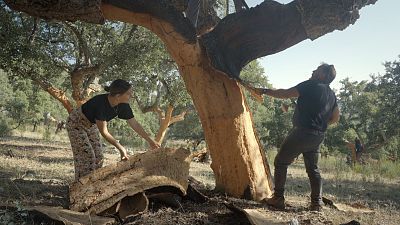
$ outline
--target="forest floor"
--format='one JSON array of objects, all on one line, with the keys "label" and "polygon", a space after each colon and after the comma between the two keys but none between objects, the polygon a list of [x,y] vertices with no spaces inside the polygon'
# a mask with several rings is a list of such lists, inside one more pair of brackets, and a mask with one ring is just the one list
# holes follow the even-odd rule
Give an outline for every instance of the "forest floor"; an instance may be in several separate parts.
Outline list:
[{"label": "forest floor", "polygon": [[[178,209],[149,206],[149,210],[132,220],[123,224],[131,224],[167,225],[178,224],[205,224],[209,225],[224,224],[232,225],[241,224],[250,224],[246,219],[228,209],[224,203],[232,203],[239,207],[249,209],[256,209],[278,224],[286,224],[290,221],[294,224],[344,224],[354,220],[362,224],[400,224],[400,174],[396,177],[386,178],[372,172],[366,175],[355,172],[339,158],[332,157],[320,160],[324,184],[324,196],[336,203],[349,206],[346,210],[340,210],[325,206],[321,212],[313,212],[308,210],[309,196],[309,188],[308,179],[301,159],[297,160],[289,169],[286,196],[288,207],[283,211],[276,211],[261,203],[228,197],[222,194],[213,192],[213,174],[209,164],[195,162],[191,164],[190,174],[204,184],[200,190],[211,199],[202,205],[185,200]],[[68,207],[68,184],[73,181],[73,162],[69,142],[60,140],[45,141],[38,138],[16,137],[0,138],[0,224],[34,224],[24,212],[24,207],[42,205]],[[119,156],[115,150],[107,148],[105,156],[105,165],[119,160]],[[9,209],[5,206],[14,206]],[[272,163],[272,157],[268,160]]]}]

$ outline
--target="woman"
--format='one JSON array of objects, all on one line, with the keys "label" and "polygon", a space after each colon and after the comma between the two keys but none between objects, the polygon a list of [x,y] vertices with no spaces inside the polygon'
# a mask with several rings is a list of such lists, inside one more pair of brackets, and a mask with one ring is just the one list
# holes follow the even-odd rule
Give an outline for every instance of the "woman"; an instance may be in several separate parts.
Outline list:
[{"label": "woman", "polygon": [[107,122],[116,117],[127,121],[131,128],[147,141],[152,149],[160,147],[157,143],[149,137],[140,124],[135,119],[131,108],[129,102],[133,92],[131,84],[126,81],[121,79],[117,79],[111,83],[111,85],[105,88],[108,93],[95,96],[89,100],[80,107],[76,109],[69,115],[67,123],[67,129],[73,153],[75,170],[75,178],[78,179],[94,170],[102,167],[103,161],[103,156],[99,133],[111,144],[115,146],[119,151],[121,155],[121,160],[128,160],[127,150],[109,133],[107,126]]}]

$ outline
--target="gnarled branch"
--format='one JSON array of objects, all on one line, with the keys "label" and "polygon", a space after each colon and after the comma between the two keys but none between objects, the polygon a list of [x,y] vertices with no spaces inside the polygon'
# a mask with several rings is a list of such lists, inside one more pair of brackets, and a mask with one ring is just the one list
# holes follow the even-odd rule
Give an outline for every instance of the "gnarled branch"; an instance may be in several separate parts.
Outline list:
[{"label": "gnarled branch", "polygon": [[182,121],[185,119],[185,115],[189,112],[187,111],[188,110],[184,111],[178,115],[172,117],[170,123],[169,123],[170,125],[177,122]]},{"label": "gnarled branch", "polygon": [[222,20],[212,31],[201,38],[201,41],[214,67],[232,77],[238,77],[242,68],[251,61],[260,57],[273,54],[286,49],[308,38],[313,40],[336,29],[341,30],[354,23],[359,16],[357,11],[365,5],[373,4],[378,0],[328,0],[324,1],[316,0],[295,0],[288,4],[284,5],[274,1],[265,1],[254,8],[229,15]]},{"label": "gnarled branch", "polygon": [[55,19],[63,21],[75,21],[80,20],[92,23],[96,23],[101,24],[105,21],[104,17],[100,9],[101,0],[5,0],[5,1],[9,7],[15,10],[25,12],[32,16],[41,18],[49,20]]}]

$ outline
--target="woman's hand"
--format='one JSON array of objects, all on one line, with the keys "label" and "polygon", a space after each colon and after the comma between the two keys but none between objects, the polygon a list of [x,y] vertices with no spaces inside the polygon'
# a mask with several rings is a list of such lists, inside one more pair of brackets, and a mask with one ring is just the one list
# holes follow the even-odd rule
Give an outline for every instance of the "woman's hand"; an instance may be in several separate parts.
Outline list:
[{"label": "woman's hand", "polygon": [[125,161],[129,159],[129,157],[127,153],[127,150],[121,145],[120,144],[121,148],[120,151],[121,161]]},{"label": "woman's hand", "polygon": [[152,140],[148,142],[150,146],[151,149],[153,150],[159,148],[160,148],[160,144],[156,142],[153,140]]},{"label": "woman's hand", "polygon": [[121,153],[121,161],[126,161],[130,158],[129,157],[127,153],[126,150],[122,152]]}]

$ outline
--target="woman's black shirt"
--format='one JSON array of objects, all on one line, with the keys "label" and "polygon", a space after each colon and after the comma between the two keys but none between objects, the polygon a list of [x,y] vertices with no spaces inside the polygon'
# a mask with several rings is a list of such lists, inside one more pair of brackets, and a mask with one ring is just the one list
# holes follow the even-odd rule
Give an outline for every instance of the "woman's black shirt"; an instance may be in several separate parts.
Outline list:
[{"label": "woman's black shirt", "polygon": [[109,121],[114,118],[118,116],[118,118],[127,120],[134,117],[131,107],[128,103],[121,103],[114,107],[111,106],[108,100],[108,94],[102,94],[94,97],[82,105],[82,111],[89,121],[93,123],[97,120],[102,121]]}]

